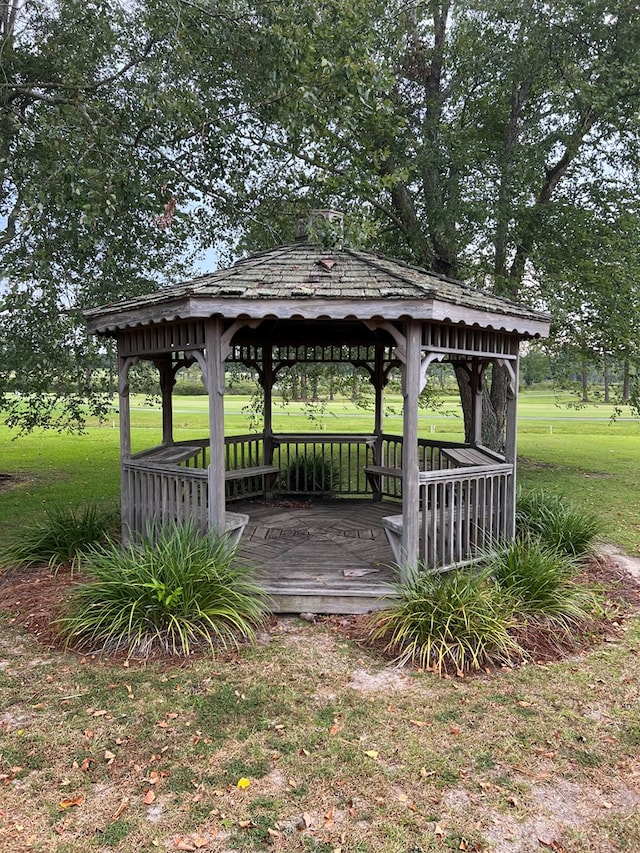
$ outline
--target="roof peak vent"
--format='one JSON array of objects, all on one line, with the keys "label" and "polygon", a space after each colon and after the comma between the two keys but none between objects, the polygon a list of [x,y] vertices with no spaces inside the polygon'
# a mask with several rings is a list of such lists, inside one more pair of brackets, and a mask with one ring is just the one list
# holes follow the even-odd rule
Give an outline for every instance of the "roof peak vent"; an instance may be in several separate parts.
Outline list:
[{"label": "roof peak vent", "polygon": [[310,242],[327,248],[342,249],[344,241],[344,214],[337,210],[329,208],[325,209],[314,209],[305,214],[301,214],[297,217],[296,226],[296,242]]}]

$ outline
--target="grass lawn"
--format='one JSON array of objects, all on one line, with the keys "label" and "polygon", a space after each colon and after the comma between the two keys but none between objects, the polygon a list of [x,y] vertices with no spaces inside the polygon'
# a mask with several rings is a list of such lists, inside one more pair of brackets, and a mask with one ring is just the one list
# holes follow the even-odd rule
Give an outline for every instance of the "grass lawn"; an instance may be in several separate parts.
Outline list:
[{"label": "grass lawn", "polygon": [[[572,659],[459,679],[395,669],[345,636],[345,620],[335,618],[313,625],[291,618],[273,620],[255,647],[215,660],[193,658],[179,665],[96,659],[48,648],[0,615],[0,849],[38,853],[144,853],[184,850],[296,853],[415,853],[460,850],[476,853],[605,853],[637,850],[640,833],[640,619],[628,618],[615,636]],[[533,395],[523,395],[519,438],[525,484],[557,489],[600,513],[611,539],[640,553],[638,508],[640,428],[637,422],[607,423],[606,414],[557,410]],[[52,504],[118,500],[118,431],[116,422],[91,426],[86,436],[37,435],[14,441],[2,430],[2,470],[19,478],[18,484],[0,492],[0,536],[31,520]],[[175,403],[179,437],[206,434],[205,401],[186,398]],[[133,412],[137,448],[156,442],[160,415],[140,403]],[[371,415],[344,408],[327,422],[326,431],[370,429]],[[440,415],[422,419],[423,435],[459,436],[459,422]],[[243,401],[229,397],[228,431],[244,430]],[[276,429],[309,429],[305,414],[280,414]]]},{"label": "grass lawn", "polygon": [[343,637],[336,621],[313,625],[282,618],[263,635],[260,644],[229,660],[194,660],[180,666],[111,663],[48,650],[7,623],[0,626],[0,846],[7,850],[70,853],[93,851],[209,850],[214,851],[311,851],[357,853],[458,850],[493,853],[547,849],[575,853],[636,850],[640,829],[640,726],[638,722],[640,625],[636,619],[619,638],[567,663],[525,667],[462,680],[394,670]]}]

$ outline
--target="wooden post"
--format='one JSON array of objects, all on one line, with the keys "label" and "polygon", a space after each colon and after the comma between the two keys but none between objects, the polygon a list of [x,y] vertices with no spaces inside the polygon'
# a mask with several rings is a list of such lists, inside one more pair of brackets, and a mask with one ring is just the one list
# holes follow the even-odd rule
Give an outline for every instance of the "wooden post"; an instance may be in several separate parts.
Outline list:
[{"label": "wooden post", "polygon": [[264,343],[263,348],[262,381],[263,395],[263,464],[272,464],[273,452],[273,444],[272,440],[273,432],[272,421],[273,417],[272,406],[273,372],[272,347],[270,343]]},{"label": "wooden post", "polygon": [[217,316],[207,320],[205,332],[206,361],[207,365],[206,381],[209,405],[210,459],[208,478],[208,528],[221,534],[225,531],[225,453],[224,430],[224,364],[222,360],[221,343],[223,327],[221,318]]},{"label": "wooden post", "polygon": [[173,425],[172,394],[174,383],[174,377],[172,366],[170,355],[168,358],[156,361],[156,366],[160,375],[161,400],[162,406],[162,445],[173,445]]},{"label": "wooden post", "polygon": [[375,356],[373,380],[375,392],[375,410],[374,433],[376,437],[376,441],[374,453],[374,464],[378,466],[382,465],[382,438],[384,426],[384,386],[385,382],[384,369],[384,345],[379,343],[375,347]]},{"label": "wooden post", "polygon": [[471,372],[470,379],[471,383],[472,403],[472,439],[471,443],[475,447],[482,444],[482,427],[483,405],[483,380],[485,365],[477,359],[473,359],[470,366]]},{"label": "wooden post", "polygon": [[129,459],[131,454],[130,411],[129,384],[129,369],[131,365],[131,360],[118,354],[118,382],[119,404],[120,448],[121,460]]},{"label": "wooden post", "polygon": [[508,485],[506,497],[505,516],[506,521],[505,528],[506,536],[508,540],[512,539],[515,535],[516,488],[517,448],[517,401],[519,381],[519,356],[516,361],[512,363],[514,370],[514,377],[512,386],[508,389],[506,421],[505,461],[511,463],[513,467],[512,477],[508,481]]},{"label": "wooden post", "polygon": [[124,461],[131,458],[130,406],[129,387],[129,369],[131,365],[131,359],[123,356],[120,351],[120,341],[119,341],[118,364],[119,425],[120,433],[121,486],[121,526],[122,540],[125,545],[129,541],[132,505],[132,496],[130,492],[129,479],[123,465]]},{"label": "wooden post", "polygon": [[406,322],[406,360],[403,371],[403,522],[401,546],[403,572],[409,572],[417,568],[419,556],[419,466],[418,443],[418,401],[420,389],[421,343],[421,324],[413,320]]}]

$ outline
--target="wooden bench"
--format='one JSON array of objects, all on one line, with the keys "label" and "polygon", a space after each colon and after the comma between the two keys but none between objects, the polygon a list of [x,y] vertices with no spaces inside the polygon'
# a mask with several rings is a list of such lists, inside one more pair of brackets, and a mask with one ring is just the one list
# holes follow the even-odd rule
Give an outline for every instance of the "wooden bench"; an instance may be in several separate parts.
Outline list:
[{"label": "wooden bench", "polygon": [[364,468],[364,472],[368,482],[372,488],[374,500],[380,500],[382,496],[382,479],[387,478],[402,479],[403,475],[402,469],[394,467],[380,466],[371,465]]},{"label": "wooden bench", "polygon": [[464,448],[443,448],[441,454],[444,460],[446,460],[449,466],[454,468],[484,465],[495,465],[499,460],[486,452],[475,448],[466,447]]},{"label": "wooden bench", "polygon": [[[280,474],[280,467],[272,465],[260,465],[256,466],[236,469],[225,471],[225,482],[237,482],[257,477],[262,478],[263,484],[263,490],[265,497],[271,493],[275,484],[277,476]],[[244,496],[240,494],[235,496],[239,498]]]}]

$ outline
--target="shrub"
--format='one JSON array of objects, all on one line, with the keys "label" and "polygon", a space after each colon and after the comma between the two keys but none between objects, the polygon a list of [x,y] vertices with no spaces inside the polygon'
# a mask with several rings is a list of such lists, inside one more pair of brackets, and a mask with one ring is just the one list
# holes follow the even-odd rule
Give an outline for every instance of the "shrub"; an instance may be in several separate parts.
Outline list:
[{"label": "shrub", "polygon": [[511,613],[508,600],[485,571],[478,572],[468,569],[453,571],[444,575],[429,574],[421,570],[413,574],[407,582],[397,586],[398,602],[372,615],[371,639],[385,641],[385,651],[392,653],[401,665],[412,663],[424,668],[431,668],[440,673],[445,669],[452,669],[458,672],[480,668],[488,664],[507,660],[520,655],[519,646],[509,633],[512,623]]},{"label": "shrub", "polygon": [[69,602],[67,614],[57,622],[68,644],[97,651],[127,650],[128,655],[146,657],[156,649],[175,655],[188,655],[194,646],[204,646],[214,654],[216,647],[237,647],[241,640],[254,640],[256,627],[263,621],[266,604],[260,588],[252,581],[249,570],[234,563],[235,551],[224,538],[213,533],[201,534],[189,523],[148,531],[141,541],[124,546],[113,543],[88,551],[81,565],[90,578],[76,587]]},{"label": "shrub", "polygon": [[553,548],[565,554],[579,556],[586,554],[591,548],[593,541],[600,531],[600,523],[594,515],[567,504],[561,496],[543,491],[524,492],[520,489],[517,496],[516,519],[516,528],[520,536],[536,535]]},{"label": "shrub", "polygon": [[298,455],[290,461],[281,476],[281,487],[286,490],[308,493],[331,493],[337,490],[341,482],[340,468],[336,461],[331,458],[313,455]]},{"label": "shrub", "polygon": [[89,547],[106,541],[110,535],[116,531],[119,525],[119,512],[114,508],[104,509],[92,504],[80,509],[57,507],[47,510],[46,519],[20,531],[14,540],[7,543],[0,553],[0,563],[24,568],[35,565],[48,564],[52,569],[68,563],[74,565],[83,551]]},{"label": "shrub", "polygon": [[499,585],[512,599],[514,611],[518,616],[535,617],[566,628],[590,621],[602,611],[596,592],[591,588],[574,580],[577,564],[575,559],[551,547],[544,541],[531,535],[516,540],[490,555],[487,560],[487,568]]}]

